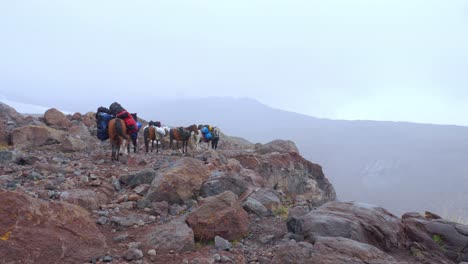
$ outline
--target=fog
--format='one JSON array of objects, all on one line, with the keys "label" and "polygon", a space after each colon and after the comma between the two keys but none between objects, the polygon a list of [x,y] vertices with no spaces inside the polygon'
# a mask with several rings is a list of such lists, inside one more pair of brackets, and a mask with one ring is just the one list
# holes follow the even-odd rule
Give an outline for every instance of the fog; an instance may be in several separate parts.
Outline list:
[{"label": "fog", "polygon": [[0,2],[0,59],[0,94],[11,100],[32,104],[52,105],[67,111],[88,111],[115,101],[135,107],[134,111],[142,111],[140,103],[157,102],[161,100],[213,96],[250,97],[272,107],[324,118],[407,121],[427,123],[468,125],[466,100],[468,96],[468,76],[465,72],[468,67],[468,3],[462,0],[444,1],[422,0],[408,1],[338,0],[308,1],[151,1],[49,1],[18,1]]}]

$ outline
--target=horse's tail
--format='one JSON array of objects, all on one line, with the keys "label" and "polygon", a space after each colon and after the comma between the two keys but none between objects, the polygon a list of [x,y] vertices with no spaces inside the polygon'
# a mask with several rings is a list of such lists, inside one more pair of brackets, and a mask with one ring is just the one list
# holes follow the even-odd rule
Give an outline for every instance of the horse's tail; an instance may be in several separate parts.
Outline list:
[{"label": "horse's tail", "polygon": [[118,119],[116,119],[115,126],[117,133],[117,135],[123,138],[123,139],[127,139],[127,136],[122,125],[123,121],[124,120]]},{"label": "horse's tail", "polygon": [[145,141],[148,140],[149,136],[149,131],[150,127],[146,126],[148,127],[145,127],[143,133]]}]

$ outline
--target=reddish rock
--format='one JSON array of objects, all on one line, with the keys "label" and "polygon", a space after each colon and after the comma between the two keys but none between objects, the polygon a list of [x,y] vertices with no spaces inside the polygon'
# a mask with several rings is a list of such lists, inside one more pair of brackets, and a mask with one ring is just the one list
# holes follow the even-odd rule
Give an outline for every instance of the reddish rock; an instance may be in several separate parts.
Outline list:
[{"label": "reddish rock", "polygon": [[131,194],[130,196],[129,194],[128,200],[131,201],[138,201],[143,198],[139,195],[137,194]]},{"label": "reddish rock", "polygon": [[72,123],[63,113],[58,110],[54,108],[50,108],[52,109],[47,110],[44,115],[44,119],[46,124],[53,127],[62,129],[71,127]]},{"label": "reddish rock", "polygon": [[209,197],[202,200],[199,207],[192,212],[187,218],[187,222],[194,232],[196,239],[202,241],[212,241],[216,236],[220,236],[228,240],[238,240],[247,234],[249,223],[248,215],[237,200],[239,198],[229,190],[219,195]]},{"label": "reddish rock", "polygon": [[166,201],[169,203],[177,203],[181,204],[185,201],[192,199],[192,197],[198,193],[204,181],[208,179],[210,172],[203,163],[199,160],[191,158],[183,158],[178,160],[167,167],[158,171],[156,176],[152,182],[151,186],[146,195],[146,198],[152,202]]},{"label": "reddish rock", "polygon": [[72,120],[75,120],[80,121],[82,117],[81,113],[77,112],[72,115]]},{"label": "reddish rock", "polygon": [[89,216],[88,212],[77,206],[66,203],[56,202],[46,202],[17,193],[0,190],[0,236],[0,254],[2,263],[74,263],[82,263],[87,262],[93,257],[101,255],[105,250],[105,239]]},{"label": "reddish rock", "polygon": [[190,251],[195,249],[194,232],[183,222],[174,221],[169,223],[162,225],[157,226],[146,236],[147,244],[150,248],[154,248],[158,252],[170,252],[168,251],[183,252]]},{"label": "reddish rock", "polygon": [[101,204],[106,204],[109,202],[109,198],[104,193],[96,191],[91,190],[77,189],[72,189],[74,190],[69,190],[61,193],[60,199],[66,202],[78,205],[89,210],[98,210]]},{"label": "reddish rock", "polygon": [[65,132],[44,126],[29,125],[27,126],[21,127],[14,129],[11,133],[11,139],[14,146],[18,148],[29,148],[55,144],[62,142],[65,137]]},{"label": "reddish rock", "polygon": [[81,120],[85,126],[89,128],[90,127],[95,126],[96,124],[95,114],[91,112],[90,112],[83,116]]}]

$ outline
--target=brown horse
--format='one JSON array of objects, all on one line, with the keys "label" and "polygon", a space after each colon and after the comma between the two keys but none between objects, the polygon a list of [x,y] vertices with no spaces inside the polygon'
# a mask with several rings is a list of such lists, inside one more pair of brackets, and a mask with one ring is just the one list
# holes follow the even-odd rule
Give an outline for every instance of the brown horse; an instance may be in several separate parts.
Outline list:
[{"label": "brown horse", "polygon": [[111,155],[112,159],[118,160],[119,158],[120,151],[120,147],[123,143],[125,140],[128,153],[130,153],[130,139],[131,141],[130,135],[127,134],[127,127],[123,119],[118,118],[114,118],[109,121],[108,128],[108,132],[112,150],[112,154]]},{"label": "brown horse", "polygon": [[169,129],[167,126],[163,127],[156,127],[151,124],[151,125],[146,126],[144,129],[144,141],[146,149],[146,152],[149,152],[149,143],[151,140],[151,152],[153,151],[154,147],[154,143],[156,140],[156,146],[157,154],[159,151],[159,145],[160,143],[162,148],[162,146],[161,142],[164,137],[169,134]]},{"label": "brown horse", "polygon": [[170,129],[170,148],[172,148],[172,143],[174,138],[175,139],[177,143],[177,148],[179,148],[178,142],[182,140],[182,151],[183,153],[187,153],[188,142],[190,138],[192,132],[197,135],[199,134],[198,129],[196,125],[195,124],[188,127],[182,127],[174,128]]}]

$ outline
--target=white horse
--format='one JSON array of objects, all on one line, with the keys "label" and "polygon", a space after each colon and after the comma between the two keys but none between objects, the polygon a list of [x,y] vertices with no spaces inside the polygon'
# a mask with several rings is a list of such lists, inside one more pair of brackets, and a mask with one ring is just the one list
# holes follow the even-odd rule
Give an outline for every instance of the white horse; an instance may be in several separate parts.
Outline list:
[{"label": "white horse", "polygon": [[211,132],[210,132],[212,136],[210,139],[206,139],[201,131],[202,130],[198,130],[198,135],[193,132],[192,133],[192,137],[193,144],[195,149],[198,150],[200,149],[199,142],[204,142],[208,143],[208,150],[210,147],[210,142],[211,144],[211,148],[216,150],[219,141],[220,135],[220,129],[217,127],[213,127]]}]

